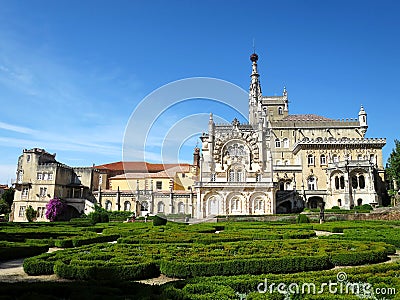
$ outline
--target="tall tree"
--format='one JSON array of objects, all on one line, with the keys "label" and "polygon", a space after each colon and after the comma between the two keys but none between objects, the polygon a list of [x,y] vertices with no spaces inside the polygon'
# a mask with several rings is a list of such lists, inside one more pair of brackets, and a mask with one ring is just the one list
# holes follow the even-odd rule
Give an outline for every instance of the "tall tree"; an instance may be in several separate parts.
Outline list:
[{"label": "tall tree", "polygon": [[11,207],[12,203],[13,203],[15,190],[14,189],[10,187],[10,188],[5,191],[2,195],[1,199],[8,203],[9,207]]},{"label": "tall tree", "polygon": [[396,139],[395,142],[395,147],[390,155],[386,165],[386,173],[388,178],[390,182],[389,183],[392,189],[393,187],[393,181],[394,179],[397,183],[397,189],[399,189],[400,187],[400,141]]}]

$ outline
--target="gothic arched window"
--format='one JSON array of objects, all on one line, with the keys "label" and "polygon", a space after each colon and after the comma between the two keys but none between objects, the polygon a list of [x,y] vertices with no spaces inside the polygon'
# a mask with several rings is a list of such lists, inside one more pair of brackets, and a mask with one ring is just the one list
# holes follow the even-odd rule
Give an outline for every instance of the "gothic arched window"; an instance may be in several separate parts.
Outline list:
[{"label": "gothic arched window", "polygon": [[158,213],[164,213],[164,203],[160,201],[159,203],[158,201],[157,208]]},{"label": "gothic arched window", "polygon": [[183,202],[179,202],[178,207],[178,213],[183,213],[181,214],[185,213],[185,206]]},{"label": "gothic arched window", "polygon": [[107,211],[111,211],[112,209],[112,202],[109,200],[108,199],[105,203],[105,208]]},{"label": "gothic arched window", "polygon": [[263,204],[263,199],[259,198],[258,198],[254,200],[254,210],[263,210],[264,202]]},{"label": "gothic arched window", "polygon": [[281,142],[279,138],[278,137],[275,141],[275,146],[276,148],[280,148],[281,146]]},{"label": "gothic arched window", "polygon": [[344,189],[345,187],[345,181],[344,176],[341,176],[340,179],[340,189]]},{"label": "gothic arched window", "polygon": [[322,165],[326,165],[326,157],[323,153],[320,157],[320,164]]},{"label": "gothic arched window", "polygon": [[316,178],[314,176],[310,176],[308,179],[308,190],[316,190],[317,188],[316,182]]},{"label": "gothic arched window", "polygon": [[232,167],[228,172],[228,181],[231,182],[244,182],[245,180],[245,170],[240,167]]},{"label": "gothic arched window", "polygon": [[310,166],[314,166],[314,156],[311,154],[309,154],[308,157],[308,165]]},{"label": "gothic arched window", "polygon": [[240,209],[240,199],[236,197],[235,197],[231,199],[231,210],[234,211],[239,211]]},{"label": "gothic arched window", "polygon": [[131,205],[130,201],[125,201],[124,204],[124,211],[130,211],[131,207]]},{"label": "gothic arched window", "polygon": [[289,148],[289,139],[288,138],[284,138],[283,141],[283,147],[285,148]]},{"label": "gothic arched window", "polygon": [[149,206],[147,201],[143,201],[141,204],[141,211],[148,211],[148,206]]}]

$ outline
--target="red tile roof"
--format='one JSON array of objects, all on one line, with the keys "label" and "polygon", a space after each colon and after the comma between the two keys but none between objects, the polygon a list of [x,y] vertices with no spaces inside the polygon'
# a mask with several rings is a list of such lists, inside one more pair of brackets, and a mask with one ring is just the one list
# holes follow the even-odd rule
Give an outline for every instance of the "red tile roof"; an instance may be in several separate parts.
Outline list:
[{"label": "red tile roof", "polygon": [[321,116],[313,114],[299,114],[295,115],[289,115],[281,120],[285,121],[331,121],[333,120],[322,116]]},{"label": "red tile roof", "polygon": [[94,168],[101,170],[120,171],[124,171],[127,173],[154,173],[164,171],[164,170],[176,167],[189,167],[191,164],[162,164],[158,163],[138,162],[125,162],[119,161],[121,162],[117,162],[106,164],[95,166]]},{"label": "red tile roof", "polygon": [[176,173],[189,173],[190,171],[190,165],[181,164],[180,166],[175,166],[159,172],[148,172],[150,173],[142,172],[129,172],[109,178],[111,179],[132,179],[153,178],[174,178],[176,175]]}]

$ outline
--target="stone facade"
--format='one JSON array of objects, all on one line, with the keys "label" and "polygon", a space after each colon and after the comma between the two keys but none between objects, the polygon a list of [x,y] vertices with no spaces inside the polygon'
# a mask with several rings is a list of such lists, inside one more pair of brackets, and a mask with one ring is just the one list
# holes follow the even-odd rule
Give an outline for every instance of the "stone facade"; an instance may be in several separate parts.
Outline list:
[{"label": "stone facade", "polygon": [[133,162],[125,163],[125,168],[121,171],[116,170],[124,165],[110,164],[95,167],[101,169],[104,174],[120,174],[114,176],[108,177],[107,189],[101,189],[94,193],[100,206],[110,211],[115,210],[130,211],[137,216],[160,214],[171,215],[186,215],[195,216],[195,195],[192,189],[194,183],[197,179],[198,169],[199,149],[196,147],[194,155],[194,164],[155,164],[140,162]]},{"label": "stone facade", "polygon": [[364,138],[368,127],[366,110],[361,106],[356,119],[335,120],[311,114],[303,115],[290,115],[288,93],[285,87],[281,96],[262,96],[257,64],[258,57],[255,53],[250,56],[252,63],[252,69],[249,93],[249,124],[241,124],[235,119],[229,124],[215,124],[211,113],[207,133],[202,135],[202,154],[200,179],[195,185],[197,197],[197,218],[204,218],[215,215],[249,215],[283,213],[301,210],[304,206],[315,208],[324,203],[326,208],[337,206],[348,209],[356,205],[368,204],[375,205],[381,204],[383,194],[385,190],[382,160],[382,148],[386,143],[385,139]]},{"label": "stone facade", "polygon": [[97,187],[99,173],[92,167],[83,167],[73,168],[56,161],[55,154],[50,154],[43,149],[36,148],[28,150],[26,148],[18,160],[17,175],[17,179],[15,183],[15,193],[10,220],[18,222],[26,221],[25,211],[30,204],[37,212],[37,221],[46,221],[45,215],[46,205],[50,199],[57,197],[65,200],[69,208],[69,214],[72,216],[78,216],[82,213],[86,213],[92,207],[95,200],[92,193]]}]

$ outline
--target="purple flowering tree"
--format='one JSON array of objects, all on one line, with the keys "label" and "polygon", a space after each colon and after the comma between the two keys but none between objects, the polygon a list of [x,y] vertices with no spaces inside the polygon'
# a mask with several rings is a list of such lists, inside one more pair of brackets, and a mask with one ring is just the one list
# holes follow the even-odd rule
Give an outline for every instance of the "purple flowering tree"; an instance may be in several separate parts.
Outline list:
[{"label": "purple flowering tree", "polygon": [[56,221],[59,216],[66,210],[67,205],[58,198],[56,197],[52,199],[51,199],[47,205],[46,206],[46,218],[53,222],[54,221]]}]

